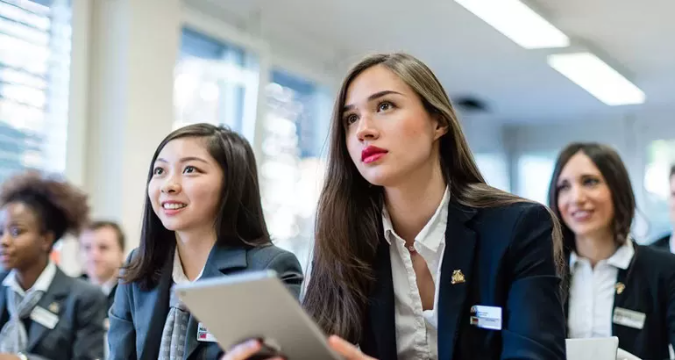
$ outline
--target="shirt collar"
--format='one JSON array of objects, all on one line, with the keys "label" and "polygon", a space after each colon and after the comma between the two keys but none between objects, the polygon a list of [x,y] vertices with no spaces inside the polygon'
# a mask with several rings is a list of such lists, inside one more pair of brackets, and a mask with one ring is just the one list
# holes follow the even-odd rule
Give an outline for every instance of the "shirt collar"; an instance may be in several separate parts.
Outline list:
[{"label": "shirt collar", "polygon": [[[183,284],[191,282],[185,274],[177,247],[176,247],[174,255],[173,267],[172,276],[173,282],[177,284]],[[202,276],[204,271],[204,267],[198,276],[194,281],[199,280]]]},{"label": "shirt collar", "polygon": [[[632,240],[629,237],[624,244],[618,248],[614,254],[609,258],[605,262],[610,265],[620,269],[625,270],[628,268],[635,253]],[[570,268],[574,268],[577,262],[581,259],[576,253],[577,252],[572,252],[570,256]]]},{"label": "shirt collar", "polygon": [[27,292],[39,291],[47,292],[56,274],[57,266],[50,260],[45,268],[39,276],[36,281],[33,285],[26,293],[19,284],[16,278],[16,270],[12,270],[3,281],[2,284],[10,288],[18,294],[22,296],[25,296]]},{"label": "shirt collar", "polygon": [[104,294],[107,296],[111,293],[112,289],[117,285],[118,280],[118,276],[116,275],[101,285],[101,288]]},{"label": "shirt collar", "polygon": [[[415,238],[415,242],[418,243],[435,252],[437,251],[444,237],[447,224],[448,207],[450,202],[450,195],[449,188],[447,185],[442,199],[434,214],[420,232]],[[382,214],[383,227],[386,241],[391,245],[391,236],[396,234],[386,207],[383,207]]]}]

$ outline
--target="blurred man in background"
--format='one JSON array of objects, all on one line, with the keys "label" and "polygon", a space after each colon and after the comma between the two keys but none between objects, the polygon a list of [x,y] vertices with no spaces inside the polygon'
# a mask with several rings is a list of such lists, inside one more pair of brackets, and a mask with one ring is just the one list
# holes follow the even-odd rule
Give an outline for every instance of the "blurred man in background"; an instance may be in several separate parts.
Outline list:
[{"label": "blurred man in background", "polygon": [[[674,230],[675,228],[675,164],[671,168],[669,182],[670,180],[670,186],[669,207],[671,224]],[[660,239],[654,242],[653,246],[675,253],[675,229],[671,234],[667,235]]]},{"label": "blurred man in background", "polygon": [[125,237],[119,225],[113,222],[107,221],[98,221],[92,223],[83,230],[80,236],[80,250],[84,261],[85,271],[84,277],[94,284],[100,286],[103,291],[108,297],[110,307],[113,302],[117,285],[119,270],[123,264],[125,255]]}]

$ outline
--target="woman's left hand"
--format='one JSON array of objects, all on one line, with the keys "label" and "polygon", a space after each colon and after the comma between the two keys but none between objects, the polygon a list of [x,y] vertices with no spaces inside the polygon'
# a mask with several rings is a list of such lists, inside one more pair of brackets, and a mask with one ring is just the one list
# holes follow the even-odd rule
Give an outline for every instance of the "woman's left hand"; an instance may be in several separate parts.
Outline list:
[{"label": "woman's left hand", "polygon": [[336,352],[341,355],[347,360],[377,360],[364,354],[356,347],[350,343],[339,337],[335,335],[329,337],[328,342],[329,346]]},{"label": "woman's left hand", "polygon": [[14,354],[0,353],[0,360],[20,360],[20,358]]}]

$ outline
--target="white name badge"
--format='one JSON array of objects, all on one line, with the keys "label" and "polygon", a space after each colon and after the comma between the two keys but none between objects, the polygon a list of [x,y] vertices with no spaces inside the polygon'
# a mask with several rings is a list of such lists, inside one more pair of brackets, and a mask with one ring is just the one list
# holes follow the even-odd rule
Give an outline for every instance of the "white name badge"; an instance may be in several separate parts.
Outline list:
[{"label": "white name badge", "polygon": [[470,324],[476,326],[480,328],[492,330],[502,330],[502,308],[500,307],[486,306],[476,305],[471,308]]},{"label": "white name badge", "polygon": [[215,338],[207,329],[202,323],[199,323],[198,325],[197,340],[201,342],[216,342]]},{"label": "white name badge", "polygon": [[642,329],[644,325],[646,318],[646,314],[639,312],[622,308],[616,307],[614,310],[613,319],[613,323],[620,325],[637,329]]},{"label": "white name badge", "polygon": [[38,306],[36,306],[32,311],[30,315],[30,319],[35,322],[49,329],[54,329],[59,320],[58,316],[43,308]]}]

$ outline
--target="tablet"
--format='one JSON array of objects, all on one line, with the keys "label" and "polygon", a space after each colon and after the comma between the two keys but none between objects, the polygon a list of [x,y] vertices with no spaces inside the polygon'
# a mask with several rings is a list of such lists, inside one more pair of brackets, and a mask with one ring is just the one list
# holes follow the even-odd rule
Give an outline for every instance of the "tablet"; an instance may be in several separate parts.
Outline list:
[{"label": "tablet", "polygon": [[196,318],[208,329],[222,349],[227,349],[248,339],[261,338],[267,346],[279,351],[288,358],[293,360],[340,359],[328,346],[327,338],[301,306],[299,302],[284,285],[274,271],[257,271],[219,277],[176,286],[175,290],[179,298]]},{"label": "tablet", "polygon": [[566,341],[567,358],[577,360],[617,360],[617,355],[619,342],[617,337],[610,337],[606,338],[590,338],[568,339]]}]

